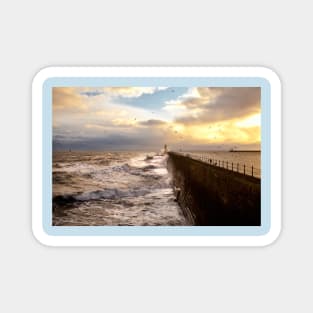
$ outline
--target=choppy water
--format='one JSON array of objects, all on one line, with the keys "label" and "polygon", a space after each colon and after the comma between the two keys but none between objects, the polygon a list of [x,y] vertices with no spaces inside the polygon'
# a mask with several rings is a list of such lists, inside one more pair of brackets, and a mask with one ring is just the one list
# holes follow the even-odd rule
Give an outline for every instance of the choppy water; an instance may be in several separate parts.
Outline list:
[{"label": "choppy water", "polygon": [[166,156],[155,156],[151,159],[146,159],[147,153],[117,152],[55,152],[53,156],[53,225],[184,225],[188,224],[176,202],[170,182],[170,178],[166,168]]}]

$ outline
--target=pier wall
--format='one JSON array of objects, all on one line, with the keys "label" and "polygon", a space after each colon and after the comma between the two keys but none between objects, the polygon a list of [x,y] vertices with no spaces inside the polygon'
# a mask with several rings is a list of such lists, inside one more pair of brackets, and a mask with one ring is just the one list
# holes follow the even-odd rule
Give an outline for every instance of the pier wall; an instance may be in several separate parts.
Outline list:
[{"label": "pier wall", "polygon": [[173,186],[177,196],[177,200],[185,215],[191,224],[195,225],[226,226],[259,226],[261,222],[261,186],[259,178],[248,176],[193,159],[183,155],[169,151],[167,167],[173,178]]}]

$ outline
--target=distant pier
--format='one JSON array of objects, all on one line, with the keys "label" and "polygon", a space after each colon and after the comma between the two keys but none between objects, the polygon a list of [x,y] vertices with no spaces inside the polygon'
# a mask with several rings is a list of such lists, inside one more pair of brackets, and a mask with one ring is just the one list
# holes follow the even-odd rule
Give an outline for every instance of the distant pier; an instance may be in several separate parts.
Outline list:
[{"label": "distant pier", "polygon": [[173,185],[177,200],[185,215],[192,225],[225,226],[261,226],[261,181],[256,169],[252,167],[240,167],[239,164],[211,159],[205,156],[198,156],[187,154],[172,152],[168,152],[168,168],[173,178]]}]

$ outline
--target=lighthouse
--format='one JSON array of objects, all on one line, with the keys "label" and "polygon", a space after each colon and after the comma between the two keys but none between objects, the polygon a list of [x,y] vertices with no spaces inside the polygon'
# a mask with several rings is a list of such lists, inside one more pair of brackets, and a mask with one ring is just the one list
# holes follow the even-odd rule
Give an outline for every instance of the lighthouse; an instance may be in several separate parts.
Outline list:
[{"label": "lighthouse", "polygon": [[168,151],[167,144],[165,144],[164,147],[163,153],[166,154]]}]

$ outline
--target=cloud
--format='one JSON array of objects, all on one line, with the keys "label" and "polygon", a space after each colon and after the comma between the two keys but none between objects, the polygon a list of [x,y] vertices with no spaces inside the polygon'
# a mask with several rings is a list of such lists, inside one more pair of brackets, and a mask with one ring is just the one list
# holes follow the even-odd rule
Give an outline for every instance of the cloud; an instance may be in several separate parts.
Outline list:
[{"label": "cloud", "polygon": [[107,87],[103,88],[103,91],[108,94],[115,97],[122,97],[131,98],[135,97],[136,98],[141,96],[144,94],[152,94],[160,90],[164,90],[168,88],[169,87]]},{"label": "cloud", "polygon": [[[145,147],[158,147],[164,144],[188,146],[193,145],[208,145],[260,143],[260,88],[208,88],[204,87],[196,88],[172,88],[164,92],[156,92],[168,87],[57,87],[53,89],[53,135],[55,147],[64,148],[74,142],[77,148],[89,149],[96,148],[111,149]],[[156,109],[149,107],[151,103],[156,104]]]},{"label": "cloud", "polygon": [[65,150],[69,149],[86,150],[125,150],[129,149],[133,150],[137,150],[139,149],[147,151],[147,149],[160,149],[164,144],[164,137],[160,133],[151,131],[147,137],[146,133],[139,131],[132,133],[127,132],[123,133],[119,132],[112,132],[112,131],[108,133],[101,136],[61,136],[57,135],[53,137],[53,148],[56,150]]},{"label": "cloud", "polygon": [[[124,99],[138,98],[145,94],[153,94],[158,91],[166,89],[168,87],[102,87],[98,88],[90,87],[53,87],[53,109],[56,111],[71,112],[71,113],[75,112],[86,111],[91,112],[100,111],[104,108],[113,107],[114,105],[123,104],[123,97]],[[120,100],[116,103],[116,98]]]},{"label": "cloud", "polygon": [[113,103],[112,99],[118,97],[127,98],[138,97],[144,94],[151,94],[158,90],[158,87],[109,87],[95,88],[93,87],[53,87],[53,106],[54,110],[59,111],[68,111],[72,112],[85,111],[96,111]]},{"label": "cloud", "polygon": [[104,93],[99,91],[95,90],[97,91],[88,91],[82,92],[79,94],[84,95],[88,97],[91,97],[98,96],[103,94]]},{"label": "cloud", "polygon": [[168,124],[165,121],[153,119],[148,120],[139,122],[140,125],[147,126],[160,126]]},{"label": "cloud", "polygon": [[182,97],[175,103],[168,104],[173,111],[176,106],[179,111],[182,107],[186,108],[184,114],[175,119],[176,121],[185,124],[206,123],[229,120],[255,114],[260,112],[260,87],[239,87],[211,88],[201,87],[196,89],[199,96]]},{"label": "cloud", "polygon": [[87,106],[80,95],[77,91],[75,87],[54,87],[52,92],[53,100],[52,98],[53,104],[53,109],[56,110],[69,110],[73,111],[78,110],[78,111],[87,109]]}]

